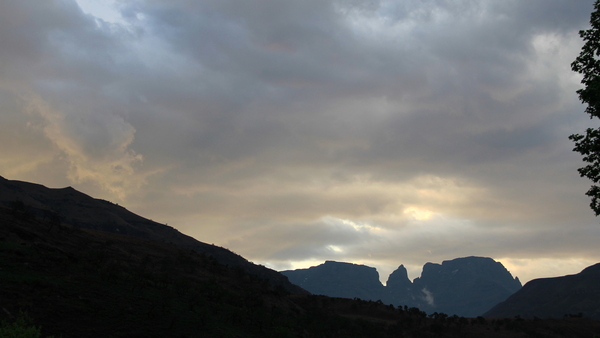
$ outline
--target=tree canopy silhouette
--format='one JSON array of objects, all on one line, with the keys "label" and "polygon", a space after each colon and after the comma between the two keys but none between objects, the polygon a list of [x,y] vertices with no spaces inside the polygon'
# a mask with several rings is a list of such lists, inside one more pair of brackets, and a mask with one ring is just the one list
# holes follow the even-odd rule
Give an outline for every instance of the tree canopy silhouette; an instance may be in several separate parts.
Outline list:
[{"label": "tree canopy silhouette", "polygon": [[[583,75],[581,83],[585,86],[577,91],[580,100],[587,105],[585,112],[589,114],[591,119],[596,118],[600,118],[600,0],[596,0],[590,20],[591,28],[586,30],[582,30],[578,33],[585,43],[579,55],[571,65],[572,70]],[[594,183],[586,193],[591,199],[590,207],[595,212],[596,216],[600,215],[600,188],[597,184],[600,180],[600,128],[588,128],[584,134],[573,134],[568,137],[575,142],[575,146],[573,150],[583,155],[583,161],[589,163],[578,169],[581,176],[589,178]]]}]

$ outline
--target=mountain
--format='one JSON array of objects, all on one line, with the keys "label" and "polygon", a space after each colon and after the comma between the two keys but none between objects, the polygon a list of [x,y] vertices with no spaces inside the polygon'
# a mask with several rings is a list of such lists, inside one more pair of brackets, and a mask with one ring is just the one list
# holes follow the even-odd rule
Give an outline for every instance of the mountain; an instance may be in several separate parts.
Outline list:
[{"label": "mountain", "polygon": [[497,305],[483,315],[484,317],[491,318],[511,317],[518,316],[525,318],[561,318],[566,315],[580,315],[600,321],[600,263],[586,268],[578,274],[559,277],[536,279],[529,282],[521,289],[503,302]]},{"label": "mountain", "polygon": [[479,316],[496,304],[504,300],[521,288],[521,284],[518,278],[513,278],[503,265],[490,258],[478,257],[466,257],[442,262],[442,264],[428,263],[424,265],[421,277],[414,280],[412,288],[417,300],[417,306],[426,311],[434,311],[470,317]]},{"label": "mountain", "polygon": [[251,263],[241,256],[221,247],[201,242],[167,225],[158,223],[137,215],[118,205],[105,200],[93,198],[70,187],[58,189],[53,189],[37,184],[27,182],[10,180],[0,177],[0,204],[8,207],[13,203],[18,202],[27,208],[27,212],[41,218],[54,216],[61,222],[72,226],[147,239],[170,243],[183,248],[206,254],[216,259],[219,263],[234,267],[238,267],[251,274],[267,280],[274,286],[281,286],[292,293],[307,293],[306,291],[289,282],[287,278],[275,271],[262,266]]},{"label": "mountain", "polygon": [[385,290],[384,294],[385,294],[384,298],[386,302],[397,305],[405,305],[414,303],[412,292],[412,282],[409,280],[408,275],[406,268],[401,264],[397,269],[390,274],[386,283]]},{"label": "mountain", "polygon": [[466,257],[442,262],[442,264],[428,263],[424,265],[422,275],[411,283],[408,278],[406,268],[402,265],[390,275],[385,287],[380,283],[378,273],[374,268],[361,265],[328,261],[318,266],[305,269],[282,271],[291,281],[312,293],[330,296],[351,298],[355,297],[368,300],[380,300],[387,304],[416,307],[429,313],[437,312],[468,317],[477,317],[521,288],[521,284],[518,278],[513,278],[503,265],[490,258],[478,257]]},{"label": "mountain", "polygon": [[380,299],[383,294],[384,288],[379,279],[379,275],[375,268],[361,265],[331,261],[326,261],[324,264],[306,269],[301,269],[284,271],[280,272],[287,277],[293,283],[307,290],[314,294],[326,295],[332,297],[371,299]]}]

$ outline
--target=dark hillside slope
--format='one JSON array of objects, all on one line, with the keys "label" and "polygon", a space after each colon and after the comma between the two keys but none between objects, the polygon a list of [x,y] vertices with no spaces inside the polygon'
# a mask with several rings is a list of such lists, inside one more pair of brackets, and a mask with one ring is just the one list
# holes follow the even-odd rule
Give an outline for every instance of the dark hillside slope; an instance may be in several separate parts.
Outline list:
[{"label": "dark hillside slope", "polygon": [[[19,209],[0,207],[0,337],[4,337],[2,328],[25,312],[33,321],[30,325],[41,326],[43,338],[49,335],[63,338],[144,337],[299,337],[309,336],[354,337],[383,337],[385,325],[369,322],[365,323],[342,317],[333,312],[320,311],[322,300],[310,295],[292,294],[238,268],[222,265],[210,256],[162,242],[68,226],[50,227],[48,220],[31,216]],[[366,312],[368,307],[353,307],[339,303],[340,310]],[[383,315],[394,318],[398,313],[380,305]],[[319,310],[318,316],[312,314]]]},{"label": "dark hillside slope", "polygon": [[561,318],[566,315],[580,314],[593,319],[600,320],[600,262],[585,269],[578,274],[552,278],[535,279],[529,282],[520,290],[511,296],[505,301],[497,305],[483,315],[489,318],[514,317],[518,315],[524,318]]},{"label": "dark hillside slope", "polygon": [[20,201],[28,208],[28,212],[41,218],[50,213],[57,215],[62,223],[78,227],[170,243],[180,247],[189,249],[214,257],[219,263],[240,268],[263,279],[267,279],[274,285],[279,285],[294,293],[307,293],[306,291],[288,281],[286,277],[271,269],[251,263],[241,256],[221,247],[204,243],[184,234],[169,226],[155,222],[135,214],[120,206],[104,200],[93,198],[70,187],[59,189],[53,189],[37,184],[19,181],[12,181],[0,177],[0,205],[7,207],[16,201]]}]

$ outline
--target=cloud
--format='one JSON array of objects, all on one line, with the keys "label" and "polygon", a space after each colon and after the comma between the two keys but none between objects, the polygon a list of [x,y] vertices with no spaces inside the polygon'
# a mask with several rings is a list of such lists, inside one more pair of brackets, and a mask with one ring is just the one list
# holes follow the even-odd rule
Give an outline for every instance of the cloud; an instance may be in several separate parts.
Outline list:
[{"label": "cloud", "polygon": [[91,183],[122,200],[130,190],[135,190],[145,183],[143,175],[135,175],[134,167],[142,162],[142,156],[129,148],[134,138],[135,128],[125,120],[127,108],[118,102],[121,98],[113,91],[119,66],[114,62],[113,53],[118,53],[122,43],[110,35],[121,30],[113,30],[108,25],[82,13],[74,3],[66,1],[47,2],[40,6],[32,6],[9,1],[2,4],[2,11],[7,16],[0,26],[0,40],[9,52],[0,55],[0,70],[3,75],[0,81],[4,94],[18,104],[13,108],[29,115],[30,120],[27,124],[31,131],[41,132],[54,147],[50,149],[44,146],[49,153],[32,159],[15,170],[35,172],[39,166],[64,162],[68,168],[64,174],[70,182],[77,184]]},{"label": "cloud", "polygon": [[584,194],[589,184],[577,176],[579,160],[566,136],[590,125],[575,94],[580,78],[569,69],[582,44],[576,32],[587,27],[593,1],[463,1],[448,3],[429,1],[227,1],[114,1],[96,8],[91,1],[56,0],[34,5],[10,0],[0,6],[0,115],[0,140],[12,144],[0,151],[0,175],[55,186],[70,184],[100,198],[117,199],[136,212],[170,224],[203,241],[227,246],[248,258],[278,266],[294,266],[332,258],[374,265],[390,270],[404,263],[413,275],[421,264],[473,254],[511,259],[554,259],[562,254],[589,261],[600,254],[592,243],[596,226]]},{"label": "cloud", "polygon": [[424,299],[430,306],[435,306],[434,304],[434,300],[433,293],[432,293],[428,290],[425,288],[424,288],[421,290],[425,296]]},{"label": "cloud", "polygon": [[69,166],[67,177],[72,183],[79,183],[91,181],[123,200],[129,190],[137,189],[144,184],[144,178],[135,175],[134,167],[142,162],[142,156],[129,149],[134,137],[135,129],[118,116],[112,115],[93,114],[84,108],[76,111],[69,111],[67,107],[61,111],[53,109],[43,99],[31,93],[22,97],[30,114],[38,114],[44,121],[40,127],[46,136],[64,156]]}]

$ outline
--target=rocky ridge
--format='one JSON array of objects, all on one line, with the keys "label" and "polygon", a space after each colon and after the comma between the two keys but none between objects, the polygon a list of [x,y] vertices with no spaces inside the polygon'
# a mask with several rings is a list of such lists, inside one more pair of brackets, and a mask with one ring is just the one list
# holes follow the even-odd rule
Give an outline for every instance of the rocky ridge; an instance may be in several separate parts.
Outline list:
[{"label": "rocky ridge", "polygon": [[385,286],[380,283],[378,273],[374,268],[362,265],[329,261],[321,265],[305,269],[282,271],[281,273],[289,278],[291,282],[315,294],[351,298],[355,297],[368,300],[380,300],[385,303],[401,306],[417,307],[429,313],[437,312],[468,317],[479,316],[521,288],[521,282],[509,273],[502,264],[490,258],[480,257],[466,257],[442,262],[442,264],[428,263],[423,267],[422,275],[411,282],[408,278],[406,268],[402,265],[390,275]]}]

